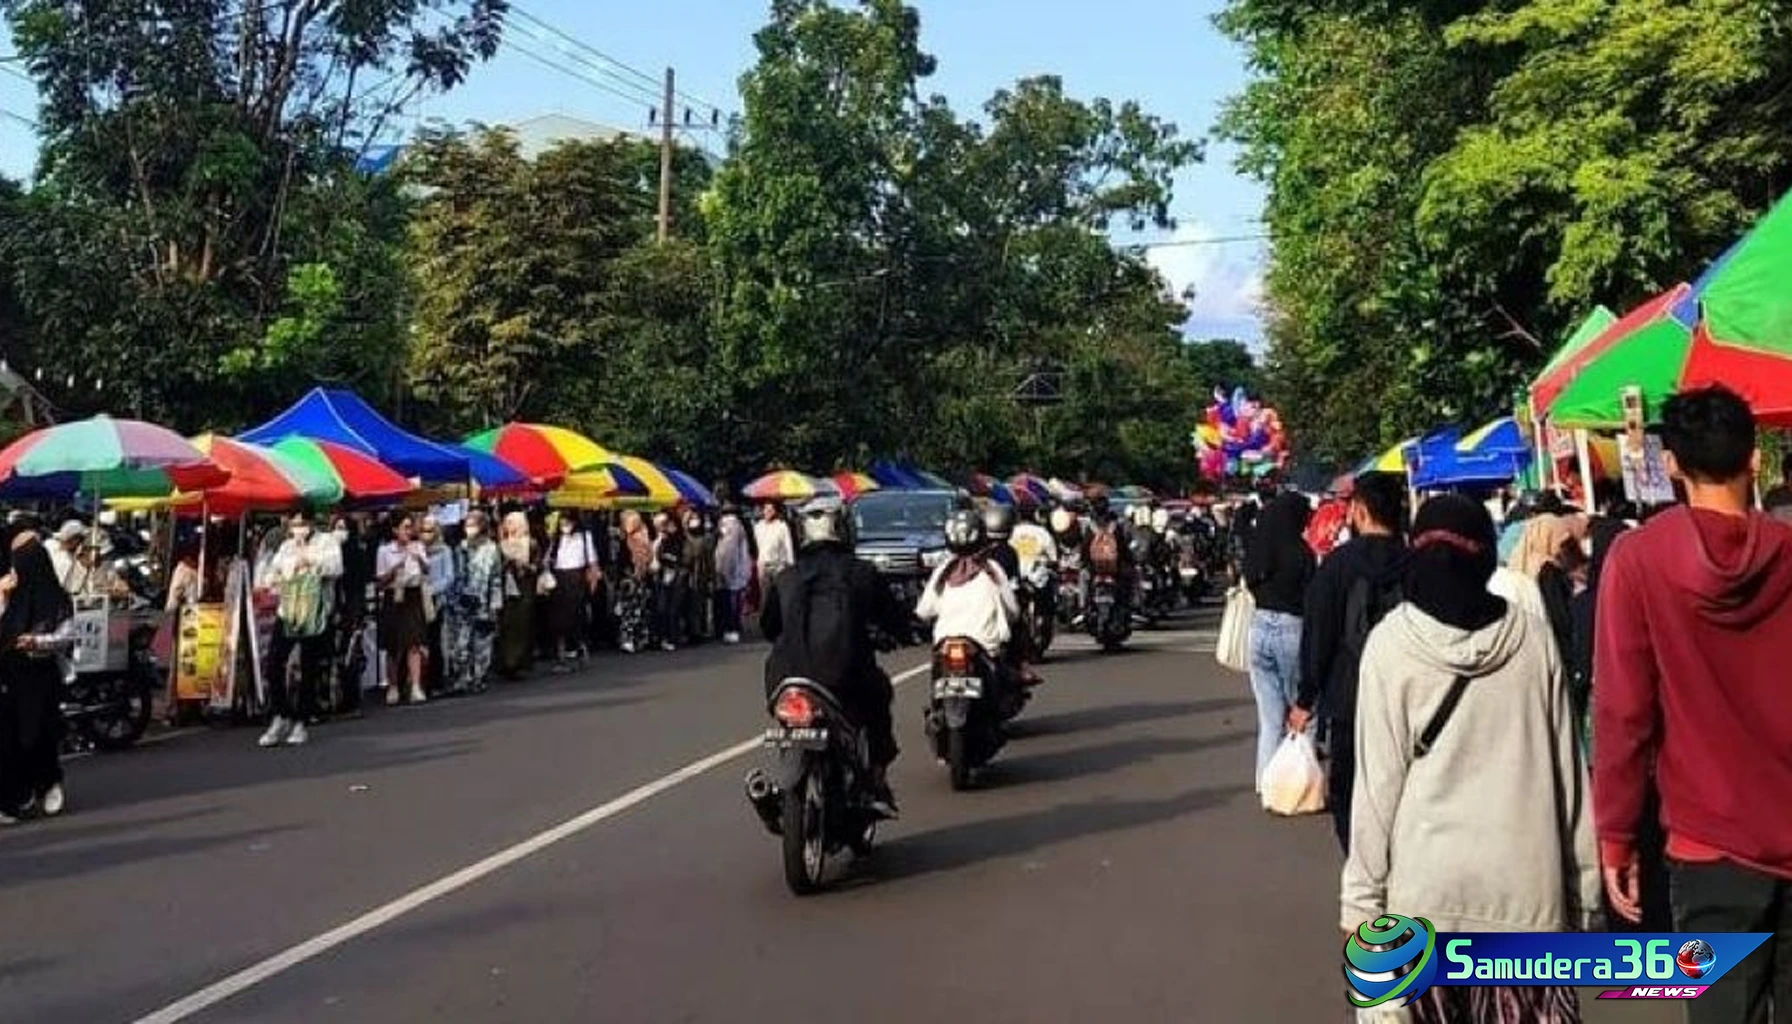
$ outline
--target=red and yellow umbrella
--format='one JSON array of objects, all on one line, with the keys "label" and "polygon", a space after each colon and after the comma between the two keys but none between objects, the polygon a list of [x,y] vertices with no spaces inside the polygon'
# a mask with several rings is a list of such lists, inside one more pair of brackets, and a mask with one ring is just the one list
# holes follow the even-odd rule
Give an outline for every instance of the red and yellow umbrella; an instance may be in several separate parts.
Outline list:
[{"label": "red and yellow umbrella", "polygon": [[838,472],[831,477],[832,482],[843,498],[848,501],[854,500],[863,494],[880,489],[880,484],[868,474],[856,472]]}]

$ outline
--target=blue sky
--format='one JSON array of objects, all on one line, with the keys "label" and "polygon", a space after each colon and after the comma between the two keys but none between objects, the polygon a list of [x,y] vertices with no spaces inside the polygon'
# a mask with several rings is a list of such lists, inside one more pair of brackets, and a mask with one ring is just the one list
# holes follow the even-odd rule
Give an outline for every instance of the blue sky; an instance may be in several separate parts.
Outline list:
[{"label": "blue sky", "polygon": [[[1240,89],[1245,75],[1240,53],[1211,26],[1222,0],[919,0],[924,46],[938,58],[939,70],[926,89],[944,94],[962,115],[974,113],[994,90],[1028,74],[1056,73],[1073,95],[1137,99],[1193,136],[1207,133],[1224,98]],[[515,0],[516,8],[656,78],[668,64],[678,68],[680,90],[733,112],[738,106],[735,81],[753,61],[752,35],[762,21],[766,5],[756,0],[660,0],[652,4],[559,0]],[[506,49],[454,93],[425,100],[413,111],[413,124],[427,118],[505,122],[556,112],[638,129],[646,126],[646,107]],[[1196,288],[1191,334],[1260,338],[1255,308],[1263,256],[1261,242],[1155,248],[1151,257],[1176,288]],[[1184,240],[1257,234],[1262,191],[1233,172],[1230,147],[1210,146],[1206,163],[1182,173],[1173,210],[1181,225],[1175,237]],[[35,147],[31,132],[10,115],[34,115],[35,100],[28,82],[0,71],[0,166],[0,172],[19,177],[29,172]],[[513,15],[511,40],[562,65],[575,65],[552,35]],[[0,55],[11,50],[0,30]]]}]

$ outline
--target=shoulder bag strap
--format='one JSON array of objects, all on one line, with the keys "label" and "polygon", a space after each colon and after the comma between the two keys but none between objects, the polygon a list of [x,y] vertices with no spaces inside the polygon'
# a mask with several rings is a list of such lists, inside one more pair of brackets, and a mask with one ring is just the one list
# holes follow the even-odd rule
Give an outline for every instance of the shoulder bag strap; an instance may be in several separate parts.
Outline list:
[{"label": "shoulder bag strap", "polygon": [[1453,681],[1450,688],[1424,728],[1414,745],[1413,754],[1415,759],[1424,757],[1430,752],[1438,736],[1458,705],[1469,684],[1468,676],[1458,675]]}]

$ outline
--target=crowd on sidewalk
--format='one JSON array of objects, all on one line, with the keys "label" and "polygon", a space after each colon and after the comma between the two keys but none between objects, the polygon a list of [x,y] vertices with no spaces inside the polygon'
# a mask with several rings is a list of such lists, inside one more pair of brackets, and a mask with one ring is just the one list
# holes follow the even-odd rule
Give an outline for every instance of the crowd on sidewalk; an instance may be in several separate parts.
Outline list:
[{"label": "crowd on sidewalk", "polygon": [[[1286,734],[1316,730],[1326,752],[1327,805],[1343,855],[1340,924],[1346,934],[1386,913],[1423,914],[1442,932],[1609,930],[1771,933],[1774,937],[1686,1008],[1692,1022],[1792,1021],[1792,680],[1783,661],[1792,629],[1792,470],[1757,503],[1761,459],[1753,413],[1738,395],[1716,387],[1681,393],[1664,405],[1660,432],[1680,502],[1645,512],[1603,487],[1586,514],[1553,497],[1504,508],[1501,524],[1485,502],[1454,493],[1427,498],[1409,519],[1405,481],[1376,473],[1357,479],[1349,508],[1350,539],[1319,561],[1302,539],[1310,504],[1298,494],[1273,498],[1259,515],[1240,569],[1255,602],[1249,669],[1260,718],[1258,780]],[[1573,988],[1440,986],[1402,1010],[1361,1010],[1363,1019],[1554,1023],[1581,1019]]]},{"label": "crowd on sidewalk", "polygon": [[[269,715],[263,748],[309,743],[311,727],[330,717],[356,717],[368,692],[393,705],[482,692],[495,681],[517,681],[539,671],[568,672],[600,649],[630,653],[741,641],[765,581],[794,560],[794,547],[783,507],[768,503],[751,516],[730,506],[713,512],[685,508],[654,514],[471,508],[425,515],[405,512],[300,514],[266,522],[245,538],[235,522],[179,523],[164,587],[166,644],[185,603],[223,603],[233,572],[277,599],[270,640],[262,654],[260,705]],[[65,732],[58,694],[72,666],[74,595],[90,589],[81,574],[111,556],[110,531],[69,520],[52,531],[23,514],[8,521],[0,574],[0,824],[60,813],[65,802],[59,758]]]}]

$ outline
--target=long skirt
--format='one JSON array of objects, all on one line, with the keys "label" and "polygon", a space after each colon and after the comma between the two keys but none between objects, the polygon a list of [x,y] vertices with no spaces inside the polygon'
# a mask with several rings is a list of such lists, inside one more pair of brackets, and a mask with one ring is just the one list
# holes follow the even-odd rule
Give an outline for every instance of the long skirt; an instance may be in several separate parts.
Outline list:
[{"label": "long skirt", "polygon": [[414,648],[424,648],[428,640],[428,627],[425,619],[422,587],[411,587],[402,591],[401,596],[395,599],[389,592],[382,595],[382,605],[379,625],[381,646],[390,655],[402,655]]},{"label": "long skirt", "polygon": [[637,579],[625,578],[618,587],[617,612],[619,627],[619,642],[638,650],[647,646],[651,639],[651,629],[648,586]]},{"label": "long skirt", "polygon": [[60,757],[64,726],[59,703],[62,670],[55,659],[12,655],[0,660],[0,738],[0,812],[11,814],[40,797],[63,779]]},{"label": "long skirt", "polygon": [[534,597],[526,594],[507,599],[501,609],[498,627],[498,668],[501,675],[513,680],[521,677],[531,666],[534,643]]}]

